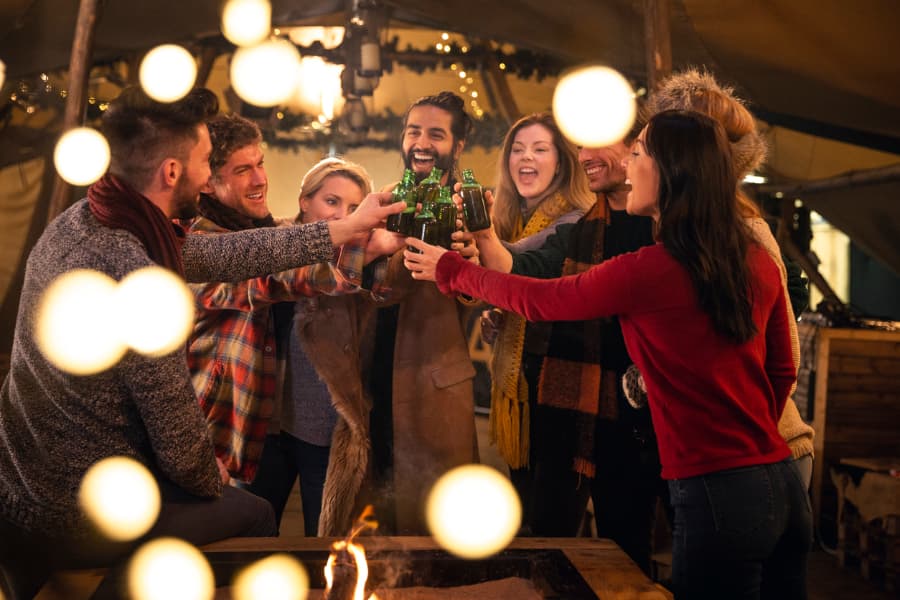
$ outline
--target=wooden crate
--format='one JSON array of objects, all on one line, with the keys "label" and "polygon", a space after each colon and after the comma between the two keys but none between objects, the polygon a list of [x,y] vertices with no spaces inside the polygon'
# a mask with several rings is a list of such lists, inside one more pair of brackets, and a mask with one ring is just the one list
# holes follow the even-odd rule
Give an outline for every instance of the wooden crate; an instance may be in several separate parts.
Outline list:
[{"label": "wooden crate", "polygon": [[811,492],[815,520],[824,540],[832,544],[837,538],[837,493],[827,473],[844,457],[871,457],[900,456],[900,332],[854,329],[821,328],[816,335],[815,354],[815,377],[812,424],[815,429],[815,457]]}]

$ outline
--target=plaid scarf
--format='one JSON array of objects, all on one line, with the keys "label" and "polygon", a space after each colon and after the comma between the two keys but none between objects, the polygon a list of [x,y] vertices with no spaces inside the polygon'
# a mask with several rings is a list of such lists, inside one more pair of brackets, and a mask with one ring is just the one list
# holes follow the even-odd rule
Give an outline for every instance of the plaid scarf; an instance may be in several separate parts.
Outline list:
[{"label": "plaid scarf", "polygon": [[104,226],[115,229],[122,229],[136,236],[146,250],[151,260],[158,264],[175,272],[183,278],[184,272],[181,249],[185,236],[184,229],[168,219],[162,210],[120,178],[113,175],[107,174],[88,188],[87,195],[91,213]]},{"label": "plaid scarf", "polygon": [[[527,466],[529,462],[529,435],[530,421],[527,383],[521,371],[522,357],[524,345],[526,320],[513,312],[504,312],[504,317],[497,339],[494,344],[491,365],[492,388],[491,393],[490,430],[491,440],[496,444],[498,451],[510,467],[515,469]],[[514,241],[527,237],[541,231],[565,214],[573,210],[572,205],[559,193],[542,202],[522,229],[520,217]]]},{"label": "plaid scarf", "polygon": [[223,204],[213,196],[201,192],[198,210],[199,214],[220,226],[231,231],[238,231],[261,227],[274,227],[276,224],[271,214],[261,219],[255,219],[247,216],[234,209]]},{"label": "plaid scarf", "polygon": [[[537,422],[555,423],[553,427],[541,428],[541,445],[550,444],[551,448],[572,448],[574,453],[572,458],[574,471],[592,478],[595,474],[594,451],[594,434],[597,416],[616,420],[618,411],[616,372],[604,368],[600,365],[602,329],[609,324],[607,318],[575,322],[555,322],[552,327],[547,354],[543,361],[538,387]],[[609,222],[608,200],[603,196],[578,223],[572,233],[562,271],[563,276],[581,273],[603,261],[606,229]],[[570,439],[574,430],[575,440]]]}]

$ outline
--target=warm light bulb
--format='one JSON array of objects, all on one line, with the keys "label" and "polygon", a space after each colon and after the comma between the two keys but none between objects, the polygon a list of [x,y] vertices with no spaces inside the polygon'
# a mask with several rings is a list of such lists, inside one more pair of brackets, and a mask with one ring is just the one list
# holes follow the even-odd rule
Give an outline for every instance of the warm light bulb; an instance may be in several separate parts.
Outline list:
[{"label": "warm light bulb", "polygon": [[127,275],[120,283],[115,297],[116,317],[120,334],[127,345],[139,353],[149,356],[163,356],[183,347],[193,327],[194,315],[194,297],[182,279],[170,270],[155,266],[138,269]]},{"label": "warm light bulb", "polygon": [[121,456],[101,460],[90,467],[83,477],[79,491],[79,503],[87,516],[105,536],[113,540],[124,541],[135,539],[147,532],[156,520],[160,507],[160,496],[155,479],[145,466],[130,458]]},{"label": "warm light bulb", "polygon": [[104,136],[96,130],[88,127],[82,127],[69,130],[59,139],[54,152],[54,163],[58,173],[64,180],[73,185],[80,186],[89,185],[101,177],[107,170],[110,160],[110,153],[109,146]]},{"label": "warm light bulb", "polygon": [[0,88],[1,90],[5,82],[6,70],[5,64],[1,59],[0,62]]},{"label": "warm light bulb", "polygon": [[117,283],[113,279],[99,272],[85,269],[76,269],[63,274],[53,281],[44,292],[36,310],[35,327],[35,341],[46,359],[61,370],[78,375],[91,375],[105,370],[117,363],[127,350],[127,346],[122,342],[110,317],[113,310]]},{"label": "warm light bulb", "polygon": [[211,567],[201,552],[187,542],[173,538],[160,538],[142,546],[131,559],[128,570],[128,588],[132,598],[136,600],[212,600],[214,593],[215,581]]},{"label": "warm light bulb", "polygon": [[466,465],[449,471],[439,479],[430,492],[427,503],[426,516],[430,531],[439,545],[448,551],[463,558],[474,559],[483,558],[499,552],[513,539],[521,524],[521,506],[515,490],[507,478],[497,471],[484,465]]},{"label": "warm light bulb", "polygon": [[192,88],[196,79],[197,71],[197,66],[194,58],[189,51],[181,46],[173,44],[164,44],[156,47],[149,51],[141,63],[139,74],[140,82],[145,92],[152,98],[160,102],[174,102],[185,96]]},{"label": "warm light bulb", "polygon": [[259,107],[269,107],[284,103],[295,92],[300,72],[300,56],[295,46],[288,41],[275,39],[250,48],[240,48],[233,55],[230,71],[231,81],[234,90],[244,100]]},{"label": "warm light bulb", "polygon": [[309,589],[309,579],[306,571],[302,564],[292,557],[286,554],[275,554],[253,563],[240,572],[235,579],[232,590],[232,594],[235,600],[253,600],[257,599],[278,600],[304,600],[307,596]]},{"label": "warm light bulb", "polygon": [[636,113],[636,107],[633,90],[627,80],[615,70],[601,66],[591,66],[577,69],[561,77],[555,89],[552,102],[554,117],[563,134],[575,144],[588,147],[609,146],[623,139],[633,124]]},{"label": "warm light bulb", "polygon": [[271,6],[268,0],[229,0],[223,9],[222,20],[222,32],[229,41],[238,46],[245,47],[256,45],[261,42],[269,35],[271,27]]},{"label": "warm light bulb", "polygon": [[290,100],[290,106],[310,115],[324,114],[327,120],[331,120],[340,109],[340,103],[342,99],[340,75],[342,70],[341,66],[324,61],[321,57],[306,56],[301,59],[298,81],[296,89]]}]

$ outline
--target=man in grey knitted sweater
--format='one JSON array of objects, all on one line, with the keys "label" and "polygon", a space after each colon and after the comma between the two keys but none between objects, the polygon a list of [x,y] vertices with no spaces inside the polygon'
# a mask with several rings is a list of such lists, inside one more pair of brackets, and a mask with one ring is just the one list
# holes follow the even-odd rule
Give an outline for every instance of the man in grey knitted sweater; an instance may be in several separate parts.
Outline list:
[{"label": "man in grey knitted sweater", "polygon": [[[154,102],[137,89],[128,88],[111,105],[102,122],[112,155],[109,173],[88,190],[88,198],[73,205],[49,225],[29,256],[20,300],[9,373],[0,394],[0,598],[31,598],[53,569],[68,566],[100,566],[114,564],[146,538],[173,534],[198,545],[233,536],[276,534],[273,512],[267,502],[239,489],[224,486],[204,420],[193,391],[183,349],[158,358],[128,352],[118,364],[99,374],[78,377],[55,368],[40,352],[33,336],[35,310],[44,291],[60,274],[75,269],[94,269],[118,281],[134,270],[156,264],[176,271],[190,281],[235,281],[329,259],[335,246],[368,232],[396,209],[380,205],[384,195],[373,194],[347,219],[288,228],[268,228],[223,235],[184,235],[173,227],[171,219],[193,216],[201,187],[209,178],[210,139],[204,121],[218,111],[218,102],[209,90],[194,90],[183,100],[166,105]],[[158,478],[163,500],[159,519],[147,535],[133,543],[115,543],[102,539],[87,521],[76,500],[81,477],[93,463],[115,454],[130,457],[145,465]]]}]

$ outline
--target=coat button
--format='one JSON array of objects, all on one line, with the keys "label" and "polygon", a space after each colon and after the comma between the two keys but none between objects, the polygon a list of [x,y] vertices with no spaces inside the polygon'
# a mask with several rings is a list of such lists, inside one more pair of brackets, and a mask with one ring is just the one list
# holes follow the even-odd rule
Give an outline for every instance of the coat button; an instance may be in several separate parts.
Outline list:
[{"label": "coat button", "polygon": [[272,347],[270,346],[265,346],[264,349],[265,352],[269,353],[272,351]]}]

